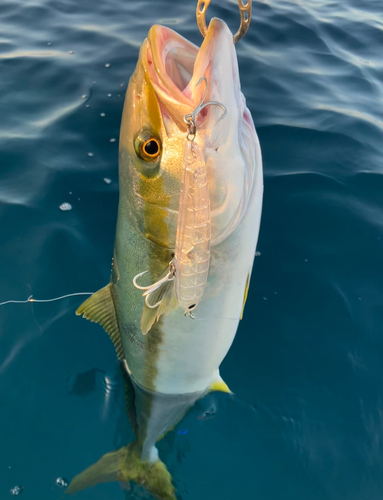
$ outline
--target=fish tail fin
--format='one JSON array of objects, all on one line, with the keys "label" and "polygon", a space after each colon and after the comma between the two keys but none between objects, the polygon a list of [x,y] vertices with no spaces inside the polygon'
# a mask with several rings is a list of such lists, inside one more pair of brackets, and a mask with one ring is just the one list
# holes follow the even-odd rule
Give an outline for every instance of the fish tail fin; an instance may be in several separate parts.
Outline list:
[{"label": "fish tail fin", "polygon": [[129,445],[118,450],[105,455],[97,462],[89,467],[73,479],[65,493],[74,494],[84,489],[101,483],[117,481],[125,483],[132,481],[145,487],[153,497],[159,500],[177,500],[175,489],[173,485],[171,476],[163,462],[159,459],[153,462],[141,460],[137,440]]}]

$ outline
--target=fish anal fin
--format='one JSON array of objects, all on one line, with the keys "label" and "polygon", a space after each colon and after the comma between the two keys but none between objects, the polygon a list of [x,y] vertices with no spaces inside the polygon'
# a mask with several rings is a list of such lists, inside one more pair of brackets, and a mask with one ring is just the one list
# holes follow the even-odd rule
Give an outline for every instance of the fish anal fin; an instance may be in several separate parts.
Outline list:
[{"label": "fish anal fin", "polygon": [[118,324],[116,312],[111,289],[112,284],[110,282],[109,284],[92,295],[76,310],[76,315],[81,316],[93,322],[100,324],[108,334],[113,342],[119,359],[123,358],[124,354],[121,336]]},{"label": "fish anal fin", "polygon": [[216,391],[228,393],[232,394],[232,392],[224,381],[220,378],[219,378],[212,383],[209,388],[210,391]]}]

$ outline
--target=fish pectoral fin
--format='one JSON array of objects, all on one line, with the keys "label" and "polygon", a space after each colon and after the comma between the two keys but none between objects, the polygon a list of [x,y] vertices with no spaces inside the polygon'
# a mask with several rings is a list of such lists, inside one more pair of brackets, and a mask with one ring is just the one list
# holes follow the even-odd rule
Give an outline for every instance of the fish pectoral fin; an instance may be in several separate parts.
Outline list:
[{"label": "fish pectoral fin", "polygon": [[[163,314],[167,314],[178,306],[175,294],[174,285],[174,281],[170,280],[162,284],[162,286],[153,291],[147,298],[150,305],[156,305],[159,301],[159,306],[151,308],[144,304],[143,311],[141,318],[141,329],[144,336],[149,332],[153,325]],[[166,269],[159,279],[162,279],[168,272],[168,267]]]},{"label": "fish pectoral fin", "polygon": [[74,494],[88,487],[94,486],[101,483],[117,481],[127,483],[131,481],[143,485],[157,500],[177,500],[176,495],[171,476],[163,462],[159,459],[153,462],[141,460],[138,443],[134,442],[118,450],[105,455],[97,462],[75,477],[67,489],[65,493]]},{"label": "fish pectoral fin", "polygon": [[124,355],[122,341],[117,319],[116,312],[111,289],[111,282],[109,284],[92,295],[76,310],[76,315],[81,316],[93,322],[100,324],[108,334],[113,342],[115,348],[119,359],[123,359]]},{"label": "fish pectoral fin", "polygon": [[224,392],[232,394],[232,392],[227,385],[223,380],[223,379],[219,377],[219,378],[212,383],[209,388],[210,391],[217,391]]},{"label": "fish pectoral fin", "polygon": [[243,302],[240,318],[241,321],[243,318],[245,306],[248,294],[250,283],[250,281],[251,271],[250,271],[247,276],[247,278],[244,291]]}]

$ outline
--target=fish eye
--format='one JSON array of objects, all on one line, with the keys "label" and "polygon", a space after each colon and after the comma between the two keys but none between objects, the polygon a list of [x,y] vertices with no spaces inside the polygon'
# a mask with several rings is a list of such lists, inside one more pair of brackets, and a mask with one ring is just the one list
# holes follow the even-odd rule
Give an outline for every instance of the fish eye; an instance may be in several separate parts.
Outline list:
[{"label": "fish eye", "polygon": [[136,137],[134,145],[137,156],[146,162],[156,162],[161,154],[161,142],[159,138],[155,136],[152,132],[148,131],[144,131]]},{"label": "fish eye", "polygon": [[157,158],[160,153],[160,146],[158,140],[154,138],[151,138],[144,143],[142,148],[144,153],[149,157],[152,158]]}]

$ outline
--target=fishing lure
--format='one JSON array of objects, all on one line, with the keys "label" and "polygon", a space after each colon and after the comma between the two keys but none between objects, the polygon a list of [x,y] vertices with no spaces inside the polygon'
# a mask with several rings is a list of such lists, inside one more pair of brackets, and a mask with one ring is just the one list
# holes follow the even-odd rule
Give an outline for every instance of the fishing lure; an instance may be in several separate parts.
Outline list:
[{"label": "fishing lure", "polygon": [[[157,309],[157,313],[149,323],[145,322],[143,314],[142,330],[145,335],[155,321],[162,314],[169,311],[176,305],[184,310],[185,315],[194,318],[193,311],[201,300],[206,286],[210,261],[211,227],[210,202],[205,160],[202,149],[195,140],[197,130],[196,123],[196,116],[208,105],[216,105],[222,108],[223,113],[218,122],[226,116],[226,109],[224,105],[215,101],[205,102],[207,91],[207,79],[203,75],[195,86],[205,81],[205,89],[203,97],[200,103],[193,112],[185,116],[184,120],[187,125],[187,134],[183,157],[183,170],[182,174],[174,258],[170,261],[167,269],[163,276],[155,283],[149,286],[140,286],[136,280],[148,272],[137,273],[132,282],[137,289],[144,290],[145,306],[149,309]],[[176,301],[172,300],[174,293]]]},{"label": "fishing lure", "polygon": [[200,146],[193,140],[187,140],[184,150],[184,168],[181,183],[181,187],[175,251],[175,257],[171,263],[174,267],[175,275],[175,291],[178,304],[184,311],[189,313],[195,309],[202,297],[206,285],[209,267],[210,257],[211,224],[209,191],[208,187],[205,161]]}]

